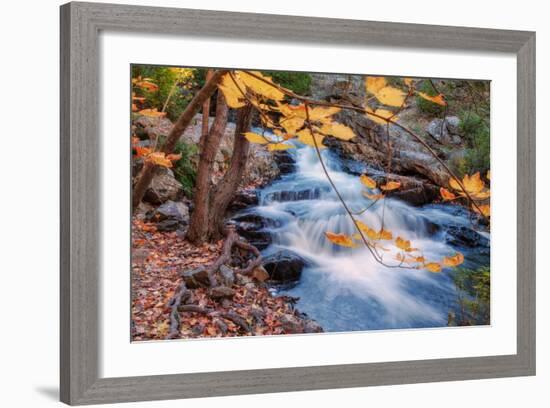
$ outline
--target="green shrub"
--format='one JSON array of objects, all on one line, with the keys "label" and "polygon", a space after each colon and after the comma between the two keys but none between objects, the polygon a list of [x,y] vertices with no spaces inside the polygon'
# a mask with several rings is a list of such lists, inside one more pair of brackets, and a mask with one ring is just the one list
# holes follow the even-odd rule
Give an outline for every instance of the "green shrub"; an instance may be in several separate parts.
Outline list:
[{"label": "green shrub", "polygon": [[[439,115],[443,113],[445,108],[442,106],[430,101],[423,98],[417,95],[416,98],[416,103],[418,108],[421,112],[435,116]],[[420,82],[419,87],[418,85],[417,90],[426,94],[430,96],[435,96],[439,94],[434,88],[430,82],[430,81],[425,80]]]},{"label": "green shrub", "polygon": [[186,143],[178,140],[174,150],[174,153],[182,155],[181,159],[174,163],[173,171],[176,178],[182,185],[185,196],[192,199],[193,191],[195,186],[197,173],[197,162],[198,146],[193,143]]},{"label": "green shrub", "polygon": [[309,92],[312,80],[310,74],[306,73],[298,72],[276,71],[264,71],[263,73],[266,75],[271,76],[274,82],[284,87],[289,89],[298,94],[304,95],[309,94]]},{"label": "green shrub", "polygon": [[453,321],[449,324],[463,325],[486,324],[490,323],[490,267],[481,267],[475,270],[471,269],[461,268],[456,269],[453,275],[453,281],[458,293],[458,299],[460,311]]},{"label": "green shrub", "polygon": [[175,83],[177,82],[165,110],[169,119],[175,121],[183,111],[192,98],[193,94],[188,88],[193,87],[197,84],[194,79],[194,69],[190,70],[193,75],[182,80],[180,75],[176,70],[171,67],[146,65],[132,65],[132,78],[148,78],[159,87],[157,91],[149,91],[136,87],[134,91],[136,95],[145,97],[147,107],[159,109],[157,110],[161,111]]},{"label": "green shrub", "polygon": [[467,147],[464,159],[461,164],[460,174],[471,174],[477,172],[485,173],[490,167],[490,130],[486,120],[473,111],[465,111],[460,113],[460,129],[466,143]]}]

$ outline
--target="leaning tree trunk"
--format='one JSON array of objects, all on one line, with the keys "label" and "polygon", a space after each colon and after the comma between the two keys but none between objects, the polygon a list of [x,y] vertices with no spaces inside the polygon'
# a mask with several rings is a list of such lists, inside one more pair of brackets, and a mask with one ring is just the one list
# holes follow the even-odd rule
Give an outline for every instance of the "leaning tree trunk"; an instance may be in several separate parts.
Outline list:
[{"label": "leaning tree trunk", "polygon": [[[174,125],[167,137],[162,150],[167,154],[172,153],[177,142],[193,118],[201,108],[204,102],[211,97],[222,77],[228,70],[216,70],[210,79],[189,103]],[[153,178],[155,169],[157,166],[153,163],[146,161],[139,175],[133,190],[132,201],[132,205],[133,211],[138,206],[142,199]]]},{"label": "leaning tree trunk", "polygon": [[210,213],[208,217],[208,239],[213,240],[220,239],[224,234],[224,219],[227,208],[231,201],[234,197],[238,187],[242,180],[246,166],[250,142],[242,135],[249,130],[253,111],[251,105],[247,105],[238,111],[236,129],[235,129],[233,153],[229,167],[222,179],[218,183],[211,196],[210,201]]},{"label": "leaning tree trunk", "polygon": [[221,140],[226,128],[228,113],[228,107],[222,92],[218,92],[216,107],[216,115],[210,131],[201,137],[201,149],[196,182],[194,196],[194,209],[191,217],[188,231],[186,237],[189,241],[198,244],[204,242],[208,237],[208,223],[210,204],[210,186],[214,161],[220,145]]}]

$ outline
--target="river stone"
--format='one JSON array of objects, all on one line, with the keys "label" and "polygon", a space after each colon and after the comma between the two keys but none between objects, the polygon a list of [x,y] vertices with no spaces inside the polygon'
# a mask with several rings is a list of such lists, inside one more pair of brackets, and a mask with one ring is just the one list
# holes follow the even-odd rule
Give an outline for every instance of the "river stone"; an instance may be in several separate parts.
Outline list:
[{"label": "river stone", "polygon": [[438,118],[431,121],[426,128],[426,132],[435,139],[442,144],[447,145],[456,145],[461,143],[461,139],[459,136],[459,127],[460,121],[458,117],[455,116],[445,117],[445,120]]},{"label": "river stone", "polygon": [[303,332],[306,333],[320,333],[324,331],[321,325],[319,325],[316,321],[312,320],[306,320],[303,326]]},{"label": "river stone", "polygon": [[222,299],[231,299],[235,295],[236,291],[233,289],[229,287],[225,286],[218,286],[210,289],[210,297],[217,300]]},{"label": "river stone", "polygon": [[281,326],[286,333],[303,333],[304,329],[302,325],[298,319],[294,316],[290,314],[282,314],[279,319]]},{"label": "river stone", "polygon": [[446,232],[446,241],[447,243],[455,246],[472,248],[481,247],[489,247],[489,240],[474,230],[465,226],[459,225],[452,225],[447,227]]},{"label": "river stone", "polygon": [[186,225],[188,224],[189,220],[189,210],[186,204],[180,201],[176,202],[171,200],[166,202],[157,208],[153,213],[152,218],[159,221],[168,220],[174,220]]},{"label": "river stone", "polygon": [[221,265],[219,269],[219,272],[221,276],[224,283],[228,286],[230,286],[234,284],[235,280],[235,276],[233,270],[229,267],[225,265]]},{"label": "river stone", "polygon": [[202,267],[197,268],[193,269],[182,272],[181,275],[187,287],[190,288],[206,287],[210,285],[208,274],[206,268]]},{"label": "river stone", "polygon": [[144,201],[158,205],[170,200],[176,201],[183,196],[183,191],[182,184],[174,178],[173,173],[169,172],[155,175],[151,183],[144,196]]},{"label": "river stone", "polygon": [[296,168],[294,159],[289,152],[283,151],[277,151],[273,154],[273,158],[275,163],[279,169],[280,174],[286,174],[294,172]]},{"label": "river stone", "polygon": [[303,269],[307,262],[301,257],[287,250],[283,250],[268,256],[264,259],[263,266],[268,273],[271,280],[282,283],[293,282],[299,280]]}]

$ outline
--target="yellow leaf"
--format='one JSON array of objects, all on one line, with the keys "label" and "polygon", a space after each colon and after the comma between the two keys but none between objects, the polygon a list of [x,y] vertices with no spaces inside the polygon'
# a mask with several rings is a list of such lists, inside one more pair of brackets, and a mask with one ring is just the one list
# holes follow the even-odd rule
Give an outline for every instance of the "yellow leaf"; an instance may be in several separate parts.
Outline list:
[{"label": "yellow leaf", "polygon": [[323,133],[328,134],[337,138],[341,140],[347,141],[353,138],[355,135],[352,129],[345,125],[339,123],[331,122],[327,122],[322,124],[321,131]]},{"label": "yellow leaf", "polygon": [[273,143],[275,144],[270,144],[267,146],[269,151],[277,151],[290,149],[296,147],[294,146],[289,144],[281,143]]},{"label": "yellow leaf", "polygon": [[376,98],[383,104],[385,105],[399,107],[404,103],[406,95],[404,92],[397,88],[386,86],[375,93]]},{"label": "yellow leaf", "polygon": [[262,144],[262,145],[270,143],[268,142],[270,141],[263,136],[252,132],[247,132],[242,134],[244,135],[244,136],[249,142],[257,144]]},{"label": "yellow leaf", "polygon": [[398,248],[403,250],[408,251],[411,249],[411,244],[410,240],[406,240],[398,236],[395,241],[396,245]]},{"label": "yellow leaf", "polygon": [[424,268],[430,272],[434,273],[438,273],[441,272],[441,265],[438,263],[433,262],[429,263],[424,264]]},{"label": "yellow leaf", "polygon": [[[278,101],[282,100],[284,98],[285,94],[274,85],[271,78],[263,75],[258,71],[250,71],[250,74],[246,71],[235,71],[241,81],[250,89],[257,94],[261,95],[269,99],[272,99]],[[260,78],[264,80],[258,79]]]},{"label": "yellow leaf", "polygon": [[384,198],[384,195],[382,194],[372,194],[369,192],[364,190],[363,195],[371,200],[376,200],[374,201]]},{"label": "yellow leaf", "polygon": [[[309,119],[312,121],[317,121],[328,117],[340,112],[341,109],[337,107],[329,107],[320,106],[311,108],[309,108]],[[304,112],[305,114],[305,110],[304,108]]]},{"label": "yellow leaf", "polygon": [[458,252],[456,252],[454,256],[448,256],[443,258],[443,265],[449,267],[455,267],[463,263],[464,261],[464,257],[462,253]]},{"label": "yellow leaf", "polygon": [[442,187],[440,189],[440,193],[444,201],[445,200],[452,200],[456,199],[456,195],[451,192],[448,190]]},{"label": "yellow leaf", "polygon": [[390,120],[391,119],[397,119],[394,117],[394,113],[388,110],[384,109],[376,109],[374,112],[371,108],[367,107],[366,110],[370,113],[366,113],[368,118],[376,123],[383,125],[387,124]]},{"label": "yellow leaf", "polygon": [[486,174],[486,177],[489,181],[491,178],[491,173],[489,169]]},{"label": "yellow leaf", "polygon": [[[483,205],[478,205],[476,208],[476,206],[472,204],[472,208],[474,212],[484,215],[486,217],[490,217],[490,205],[487,204]],[[479,211],[478,209],[477,207],[479,207]]]},{"label": "yellow leaf", "polygon": [[296,116],[292,117],[281,117],[279,124],[285,129],[287,133],[291,134],[295,134],[297,130],[298,130],[303,127],[304,123],[304,119]]},{"label": "yellow leaf", "polygon": [[481,179],[480,174],[481,173],[477,172],[475,174],[471,176],[467,175],[464,176],[463,180],[463,184],[467,192],[472,194],[479,193],[484,187],[484,183]]},{"label": "yellow leaf", "polygon": [[424,256],[413,257],[414,261],[415,261],[419,263],[424,263],[425,261],[425,260]]},{"label": "yellow leaf", "polygon": [[404,78],[403,80],[406,86],[411,87],[413,85],[413,81],[412,78]]},{"label": "yellow leaf", "polygon": [[385,191],[389,191],[397,189],[401,187],[401,183],[396,181],[389,181],[384,185],[380,186],[380,190],[381,189]]},{"label": "yellow leaf", "polygon": [[383,77],[378,77],[368,76],[365,83],[367,93],[375,94],[387,85],[386,79]]},{"label": "yellow leaf", "polygon": [[445,101],[443,93],[435,96],[431,96],[425,93],[417,91],[417,94],[424,99],[425,99],[441,106],[446,106],[447,102]]},{"label": "yellow leaf", "polygon": [[304,104],[296,105],[292,105],[284,103],[281,103],[277,102],[277,106],[280,112],[286,117],[298,117],[304,119],[306,118],[305,110],[305,106]]},{"label": "yellow leaf", "polygon": [[379,238],[381,240],[391,240],[393,236],[391,232],[391,231],[386,230],[382,229],[378,232]]},{"label": "yellow leaf", "polygon": [[[242,107],[246,105],[245,99],[241,91],[235,82],[239,83],[238,78],[233,79],[229,73],[228,73],[223,76],[220,84],[218,84],[218,87],[222,92],[225,98],[227,105],[233,109],[237,109]],[[239,84],[239,85],[244,92],[244,84]]]},{"label": "yellow leaf", "polygon": [[313,137],[309,129],[303,129],[297,133],[298,139],[301,142],[305,144],[313,147],[317,146],[317,148],[322,149],[327,148],[321,143],[324,139],[324,135],[322,135],[318,133],[314,133]]},{"label": "yellow leaf", "polygon": [[165,153],[161,152],[154,152],[149,154],[146,158],[146,160],[160,166],[170,168],[172,167],[172,163],[165,155]]},{"label": "yellow leaf", "polygon": [[470,194],[473,199],[480,200],[484,200],[490,197],[490,191],[481,191],[483,192],[476,193],[472,193]]},{"label": "yellow leaf", "polygon": [[160,112],[155,108],[153,109],[144,109],[138,112],[138,114],[145,116],[152,117],[158,117],[158,118],[166,116],[166,112]]},{"label": "yellow leaf", "polygon": [[333,243],[341,246],[353,248],[357,247],[357,243],[353,242],[352,238],[344,234],[338,234],[330,232],[325,232],[326,239],[327,238]]},{"label": "yellow leaf", "polygon": [[377,184],[376,181],[364,174],[365,175],[361,175],[360,178],[361,183],[367,187],[372,189],[376,188]]}]

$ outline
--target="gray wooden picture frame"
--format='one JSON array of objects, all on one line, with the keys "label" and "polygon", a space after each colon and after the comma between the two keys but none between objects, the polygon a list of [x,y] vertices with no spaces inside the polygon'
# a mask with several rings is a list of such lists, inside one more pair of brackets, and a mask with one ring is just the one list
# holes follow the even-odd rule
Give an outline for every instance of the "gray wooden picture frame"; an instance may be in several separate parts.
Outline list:
[{"label": "gray wooden picture frame", "polygon": [[[60,366],[61,400],[68,404],[87,404],[307,390],[534,375],[535,371],[535,33],[531,32],[287,16],[88,3],[69,3],[61,7],[61,285]],[[513,53],[517,55],[517,212],[517,354],[513,355],[272,369],[100,379],[98,363],[100,240],[99,213],[100,181],[99,116],[99,57],[98,36],[101,30],[171,34],[229,39],[302,42],[322,44],[365,45]]]}]

